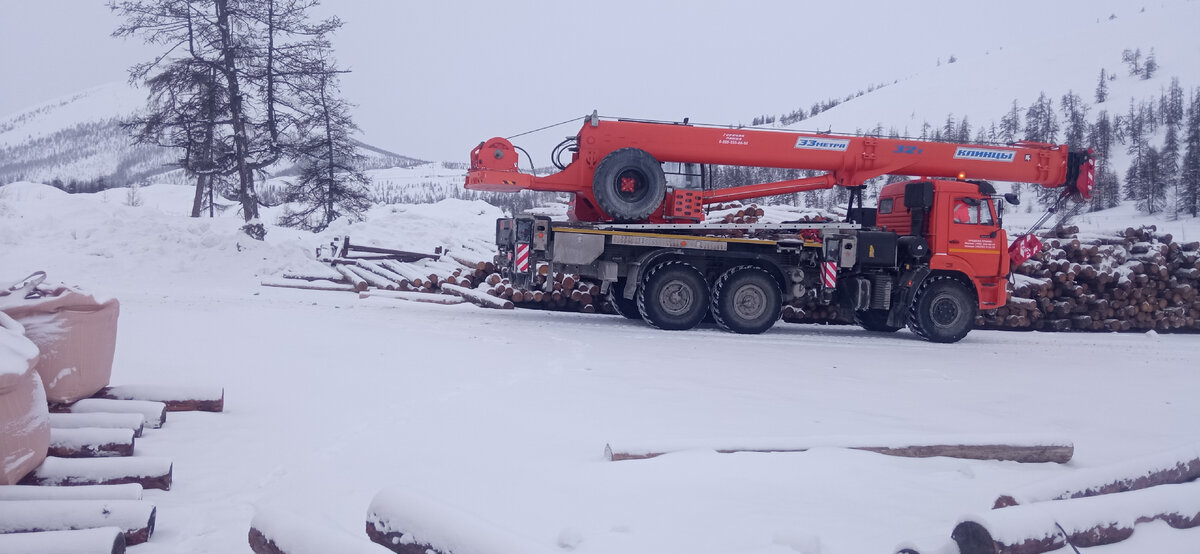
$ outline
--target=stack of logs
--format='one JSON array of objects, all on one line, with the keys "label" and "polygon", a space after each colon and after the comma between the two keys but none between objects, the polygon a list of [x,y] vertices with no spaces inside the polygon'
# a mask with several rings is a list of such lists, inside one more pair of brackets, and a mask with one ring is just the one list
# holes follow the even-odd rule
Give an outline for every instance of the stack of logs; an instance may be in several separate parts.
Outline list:
[{"label": "stack of logs", "polygon": [[1007,306],[980,315],[976,326],[987,329],[1062,331],[1123,331],[1198,332],[1200,326],[1200,242],[1176,243],[1170,234],[1157,235],[1155,226],[1128,229],[1119,237],[1089,239],[1065,238],[1051,240],[1043,252],[1016,268],[1012,294]]},{"label": "stack of logs", "polygon": [[744,208],[740,208],[733,212],[725,215],[720,222],[727,224],[748,224],[757,223],[762,216],[765,215],[765,210],[753,204]]},{"label": "stack of logs", "polygon": [[284,273],[283,279],[268,279],[261,283],[266,286],[322,290],[347,291],[375,295],[365,291],[396,291],[405,294],[388,296],[395,299],[442,303],[438,299],[462,301],[444,295],[453,295],[484,307],[506,309],[515,307],[588,313],[613,313],[598,284],[584,281],[579,274],[550,273],[549,265],[541,264],[537,269],[534,282],[527,288],[518,288],[498,272],[494,262],[480,259],[472,253],[447,253],[438,258],[407,262],[385,259],[325,258],[321,260],[329,266]]},{"label": "stack of logs", "polygon": [[[542,264],[537,268],[535,280],[530,288],[515,288],[508,279],[502,277],[497,273],[490,275],[484,282],[492,287],[486,291],[487,294],[513,302],[517,306],[526,308],[595,313],[604,308],[608,300],[601,293],[601,287],[597,284],[583,281],[580,275],[557,272],[551,274],[549,265]],[[550,288],[546,286],[547,280],[551,282]]]}]

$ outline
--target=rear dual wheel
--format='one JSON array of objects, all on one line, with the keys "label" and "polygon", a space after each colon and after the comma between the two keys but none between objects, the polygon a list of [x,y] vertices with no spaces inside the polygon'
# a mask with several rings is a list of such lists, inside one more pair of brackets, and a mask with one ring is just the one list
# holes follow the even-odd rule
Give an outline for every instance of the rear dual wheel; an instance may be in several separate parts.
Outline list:
[{"label": "rear dual wheel", "polygon": [[746,334],[760,334],[773,326],[780,316],[782,307],[782,295],[778,284],[772,276],[760,267],[749,265],[743,265],[726,270],[714,284],[711,302],[711,310],[718,325],[731,332]]},{"label": "rear dual wheel", "polygon": [[708,310],[709,300],[709,289],[704,277],[695,267],[680,261],[667,261],[652,267],[646,274],[636,296],[638,310],[642,318],[653,327],[666,330],[685,330],[694,327],[703,320]]}]

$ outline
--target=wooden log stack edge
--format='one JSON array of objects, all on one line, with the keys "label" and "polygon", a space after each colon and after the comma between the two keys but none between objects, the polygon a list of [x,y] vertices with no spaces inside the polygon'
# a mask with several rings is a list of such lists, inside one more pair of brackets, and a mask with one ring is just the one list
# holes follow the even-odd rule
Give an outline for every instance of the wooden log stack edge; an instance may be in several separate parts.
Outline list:
[{"label": "wooden log stack edge", "polygon": [[154,531],[157,507],[147,501],[139,500],[25,500],[21,501],[0,501],[0,533],[18,533],[83,529],[115,526],[121,530],[126,545],[135,545],[147,542]]},{"label": "wooden log stack edge", "polygon": [[[916,458],[939,457],[950,457],[962,459],[1008,461],[1023,463],[1068,463],[1073,456],[1074,448],[1068,441],[1044,441],[1040,444],[1017,444],[1012,440],[1006,444],[999,441],[989,444],[975,442],[971,444],[956,444],[952,441],[931,440],[923,443],[904,446],[863,446],[847,445],[844,441],[828,444],[831,446],[868,451],[891,456]],[[667,449],[620,449],[606,444],[604,452],[605,459],[611,461],[637,460],[657,457],[672,451]],[[716,447],[711,449],[719,453],[757,452],[768,453],[802,452],[820,446],[818,442],[790,447],[778,444],[760,447],[751,446],[735,448]]]},{"label": "wooden log stack edge", "polygon": [[9,553],[67,554],[124,554],[126,550],[125,536],[120,528],[109,526],[105,527],[86,529],[46,531],[0,534],[0,552]]},{"label": "wooden log stack edge", "polygon": [[172,482],[173,464],[169,458],[135,457],[101,458],[69,458],[47,457],[43,463],[23,478],[19,484],[30,485],[72,486],[77,485],[106,485],[136,483],[147,489],[169,490]]},{"label": "wooden log stack edge", "polygon": [[389,554],[387,549],[359,535],[351,535],[338,529],[328,528],[315,519],[273,509],[267,510],[259,509],[251,521],[248,533],[248,540],[251,550],[257,554]]},{"label": "wooden log stack edge", "polygon": [[[1010,330],[1129,332],[1200,332],[1200,242],[1177,243],[1170,234],[1157,235],[1155,226],[1128,228],[1119,237],[1059,238],[1050,240],[1042,252],[1014,269],[1013,291],[1007,306],[980,314],[976,322],[978,328]],[[1073,228],[1056,234],[1066,237]]]},{"label": "wooden log stack edge", "polygon": [[1088,497],[1132,491],[1167,484],[1182,484],[1200,479],[1200,445],[1194,445],[1120,463],[1075,471],[1067,476],[1027,485],[999,496],[993,505],[995,509],[1036,502]]},{"label": "wooden log stack edge", "polygon": [[103,388],[92,397],[101,399],[162,402],[165,406],[166,411],[191,411],[222,412],[224,404],[224,390],[220,387],[173,386],[153,385],[117,385]]}]

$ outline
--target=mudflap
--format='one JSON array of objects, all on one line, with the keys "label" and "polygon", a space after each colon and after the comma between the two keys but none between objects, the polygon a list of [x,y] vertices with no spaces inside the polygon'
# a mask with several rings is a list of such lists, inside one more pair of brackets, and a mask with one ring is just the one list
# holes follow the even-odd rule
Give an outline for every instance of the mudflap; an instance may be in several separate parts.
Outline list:
[{"label": "mudflap", "polygon": [[893,292],[893,299],[887,322],[888,326],[902,327],[907,324],[909,308],[914,300],[916,292],[932,271],[927,267],[919,267],[902,274]]}]

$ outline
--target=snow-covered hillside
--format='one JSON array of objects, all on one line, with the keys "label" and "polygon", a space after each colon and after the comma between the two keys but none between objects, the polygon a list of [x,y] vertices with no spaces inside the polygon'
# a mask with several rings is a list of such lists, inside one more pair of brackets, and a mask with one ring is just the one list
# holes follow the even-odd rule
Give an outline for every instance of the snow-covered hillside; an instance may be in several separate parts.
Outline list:
[{"label": "snow-covered hillside", "polygon": [[[95,87],[41,104],[0,118],[0,184],[18,181],[51,182],[66,189],[90,191],[111,187],[124,187],[136,183],[186,183],[186,178],[174,166],[181,153],[177,151],[134,142],[122,124],[146,105],[146,91],[122,82]],[[360,142],[363,167],[369,169],[413,166],[421,161]],[[286,176],[295,172],[286,162],[272,168],[275,175]]]},{"label": "snow-covered hillside", "polygon": [[[1200,86],[1200,36],[1195,33],[1195,21],[1200,20],[1200,2],[1131,3],[1127,2],[1116,8],[1099,3],[1079,11],[1074,20],[1048,22],[1031,13],[1029,25],[1043,29],[1035,41],[1010,43],[975,55],[960,55],[955,63],[944,63],[855,98],[791,126],[796,129],[870,132],[880,125],[885,133],[894,128],[903,136],[920,136],[926,123],[938,129],[951,114],[958,121],[967,116],[975,129],[999,122],[1015,100],[1023,111],[1043,93],[1056,101],[1070,91],[1081,96],[1092,108],[1092,117],[1101,108],[1116,116],[1128,110],[1130,100],[1156,99],[1174,77],[1178,77],[1185,91]],[[1151,80],[1129,75],[1121,56],[1124,49],[1141,49],[1144,55],[1154,48],[1160,68]],[[1097,105],[1094,95],[1101,69],[1116,79],[1109,82],[1109,100]],[[971,30],[957,29],[946,32],[963,33]],[[808,103],[795,106],[810,110]],[[825,101],[813,97],[809,102]],[[993,43],[1003,38],[992,36]]]}]

